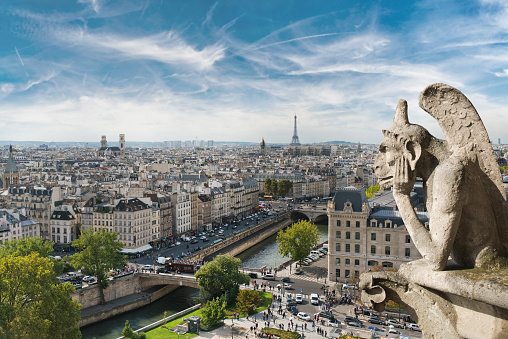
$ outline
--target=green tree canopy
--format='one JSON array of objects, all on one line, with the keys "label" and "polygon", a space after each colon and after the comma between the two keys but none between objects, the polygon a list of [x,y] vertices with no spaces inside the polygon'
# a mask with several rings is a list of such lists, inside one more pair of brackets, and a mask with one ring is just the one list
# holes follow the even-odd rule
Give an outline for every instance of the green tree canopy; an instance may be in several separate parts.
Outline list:
[{"label": "green tree canopy", "polygon": [[138,333],[136,332],[132,329],[128,320],[127,319],[124,328],[121,333],[122,336],[129,339],[144,339],[146,338],[146,334],[144,333]]},{"label": "green tree canopy", "polygon": [[0,246],[0,256],[14,255],[15,256],[26,256],[36,251],[41,257],[47,257],[53,253],[53,244],[50,242],[45,242],[40,238],[25,238],[23,239],[16,239],[7,241]]},{"label": "green tree canopy", "polygon": [[70,283],[59,284],[52,264],[48,258],[43,258],[36,253],[32,253],[26,256],[17,256],[11,255],[0,257],[0,338],[49,338],[82,338],[78,325],[80,317],[79,305],[75,299],[71,299],[70,294],[75,290]]},{"label": "green tree canopy", "polygon": [[278,182],[278,194],[284,197],[289,193],[292,188],[293,185],[291,181],[286,179],[284,179]]},{"label": "green tree canopy", "polygon": [[266,178],[264,184],[264,188],[265,194],[270,194],[271,192],[271,191],[272,183],[271,185],[272,179],[268,178]]},{"label": "green tree canopy", "polygon": [[284,230],[279,231],[277,235],[278,249],[278,253],[285,257],[290,256],[293,261],[301,261],[307,256],[314,247],[318,245],[319,239],[319,233],[316,225],[307,221],[301,220]]},{"label": "green tree canopy", "polygon": [[219,300],[219,298],[215,298],[207,302],[201,313],[202,321],[203,326],[210,328],[221,323],[226,315],[226,303]]},{"label": "green tree canopy", "polygon": [[118,232],[109,232],[104,229],[100,229],[97,233],[92,228],[84,230],[79,238],[71,243],[77,249],[81,249],[81,252],[75,253],[72,257],[72,263],[75,268],[81,269],[84,274],[93,275],[97,278],[98,287],[102,306],[106,303],[103,290],[109,286],[109,281],[106,276],[110,269],[115,269],[122,268],[126,263],[125,257],[119,252],[123,247],[123,243],[117,240]]},{"label": "green tree canopy", "polygon": [[239,312],[248,314],[249,315],[254,313],[256,308],[257,308],[263,299],[260,297],[259,291],[255,290],[250,290],[244,289],[239,291],[236,300],[236,307]]},{"label": "green tree canopy", "polygon": [[195,274],[196,279],[200,287],[202,295],[205,299],[210,299],[224,295],[227,293],[229,295],[226,299],[228,302],[235,298],[241,284],[249,283],[249,277],[245,274],[239,271],[239,267],[241,267],[241,260],[238,258],[232,257],[228,255],[217,255],[213,261],[207,263],[198,270]]}]

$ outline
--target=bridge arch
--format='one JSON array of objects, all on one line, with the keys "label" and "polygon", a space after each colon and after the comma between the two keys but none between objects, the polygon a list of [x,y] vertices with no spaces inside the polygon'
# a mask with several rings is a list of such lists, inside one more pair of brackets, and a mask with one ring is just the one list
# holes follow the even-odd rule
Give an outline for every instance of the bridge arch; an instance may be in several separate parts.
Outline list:
[{"label": "bridge arch", "polygon": [[311,221],[311,219],[305,212],[297,211],[299,210],[295,210],[291,212],[291,219],[295,222],[301,220]]},{"label": "bridge arch", "polygon": [[326,221],[327,225],[328,223],[328,215],[326,214],[321,214],[316,216],[315,215],[313,222],[316,223],[320,222],[321,221]]}]

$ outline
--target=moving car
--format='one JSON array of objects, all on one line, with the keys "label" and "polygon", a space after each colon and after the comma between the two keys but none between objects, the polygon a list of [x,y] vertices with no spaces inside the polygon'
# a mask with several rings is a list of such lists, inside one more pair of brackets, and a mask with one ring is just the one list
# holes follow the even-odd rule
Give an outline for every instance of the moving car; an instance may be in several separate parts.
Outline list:
[{"label": "moving car", "polygon": [[305,321],[310,321],[312,320],[310,316],[303,312],[299,312],[297,315],[298,318]]},{"label": "moving car", "polygon": [[249,274],[248,272],[248,276],[252,278],[258,278],[258,274],[254,272],[250,272]]},{"label": "moving car", "polygon": [[291,285],[287,283],[282,283],[284,284],[277,284],[276,288],[277,287],[279,289],[283,288],[289,290],[293,289]]},{"label": "moving car", "polygon": [[303,300],[302,294],[296,294],[295,298],[295,302],[301,304]]},{"label": "moving car", "polygon": [[398,336],[402,334],[398,331],[394,329],[389,329],[387,333],[388,334],[392,334]]},{"label": "moving car", "polygon": [[263,279],[266,280],[275,280],[275,278],[273,274],[269,273],[265,273],[263,276]]},{"label": "moving car", "polygon": [[319,311],[321,312],[314,314],[316,315],[320,317],[320,318],[324,318],[333,319],[334,317],[331,312],[324,310]]},{"label": "moving car", "polygon": [[288,283],[290,282],[290,278],[288,277],[284,277],[280,280],[283,282]]},{"label": "moving car", "polygon": [[318,294],[314,293],[313,292],[310,296],[311,304],[315,305],[319,305],[319,298]]},{"label": "moving car", "polygon": [[353,318],[355,317],[346,316],[344,320],[344,322],[356,322],[360,324],[362,324],[362,323],[359,319]]},{"label": "moving car", "polygon": [[334,318],[330,319],[327,323],[327,326],[335,327],[339,327],[341,324],[342,326],[341,322]]},{"label": "moving car", "polygon": [[346,324],[348,327],[355,328],[365,328],[365,325],[362,324],[357,322],[351,321],[350,322],[346,322]]},{"label": "moving car", "polygon": [[338,339],[343,333],[342,334],[342,329],[336,328],[338,329],[335,329],[329,333],[329,337],[333,339]]}]

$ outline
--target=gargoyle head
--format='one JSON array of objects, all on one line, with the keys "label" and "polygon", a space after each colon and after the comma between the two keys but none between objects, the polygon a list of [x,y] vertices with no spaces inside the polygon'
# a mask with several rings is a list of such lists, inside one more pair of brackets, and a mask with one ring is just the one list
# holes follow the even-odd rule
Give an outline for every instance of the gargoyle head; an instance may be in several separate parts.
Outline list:
[{"label": "gargoyle head", "polygon": [[401,99],[398,103],[392,127],[387,130],[383,130],[384,138],[379,147],[379,153],[376,157],[375,162],[375,172],[378,178],[378,182],[382,188],[388,188],[392,187],[395,174],[395,168],[396,160],[405,157],[408,161],[411,171],[415,171],[419,159],[422,153],[422,149],[428,145],[430,135],[426,129],[418,125],[409,123],[407,109],[407,102]]}]

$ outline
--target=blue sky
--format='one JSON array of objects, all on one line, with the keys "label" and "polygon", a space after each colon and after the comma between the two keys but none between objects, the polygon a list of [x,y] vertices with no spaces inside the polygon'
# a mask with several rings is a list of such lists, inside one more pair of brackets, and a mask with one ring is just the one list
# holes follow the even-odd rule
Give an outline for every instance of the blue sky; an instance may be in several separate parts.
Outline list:
[{"label": "blue sky", "polygon": [[398,98],[408,99],[410,120],[423,125],[436,135],[442,137],[438,124],[417,106],[418,93],[430,83],[442,82],[455,86],[467,95],[480,113],[492,140],[508,143],[508,0],[458,1],[334,1],[240,0],[220,1],[176,0],[24,0],[3,0],[0,4],[0,125],[3,140],[98,141],[104,133],[110,141],[117,141],[119,133],[126,133],[126,140],[151,141],[203,139],[258,142],[263,136],[267,143],[287,143],[291,140],[294,114],[298,115],[298,133],[302,143],[342,140],[376,144],[382,140],[381,129],[390,126]]}]

